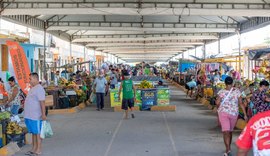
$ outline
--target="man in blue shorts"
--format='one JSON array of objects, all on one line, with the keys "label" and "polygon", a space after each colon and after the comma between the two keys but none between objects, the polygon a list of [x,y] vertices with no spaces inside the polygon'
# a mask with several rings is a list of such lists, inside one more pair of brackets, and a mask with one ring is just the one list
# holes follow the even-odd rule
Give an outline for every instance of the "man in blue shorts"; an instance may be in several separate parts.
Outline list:
[{"label": "man in blue shorts", "polygon": [[28,155],[33,156],[37,155],[41,155],[41,144],[42,140],[40,136],[41,127],[42,125],[42,121],[46,121],[45,108],[45,91],[43,87],[39,84],[39,77],[37,73],[31,73],[30,76],[30,84],[32,88],[29,91],[25,101],[24,110],[25,125],[26,124],[28,131],[28,132],[32,134],[32,149],[25,154]]}]

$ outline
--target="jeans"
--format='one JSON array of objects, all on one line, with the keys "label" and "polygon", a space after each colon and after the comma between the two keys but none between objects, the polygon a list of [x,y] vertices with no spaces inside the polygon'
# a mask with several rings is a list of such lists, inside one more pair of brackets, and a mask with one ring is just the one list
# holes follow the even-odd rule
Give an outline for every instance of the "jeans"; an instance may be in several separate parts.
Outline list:
[{"label": "jeans", "polygon": [[104,107],[104,97],[105,93],[96,93],[97,100],[96,98],[97,104],[97,109],[103,109]]}]

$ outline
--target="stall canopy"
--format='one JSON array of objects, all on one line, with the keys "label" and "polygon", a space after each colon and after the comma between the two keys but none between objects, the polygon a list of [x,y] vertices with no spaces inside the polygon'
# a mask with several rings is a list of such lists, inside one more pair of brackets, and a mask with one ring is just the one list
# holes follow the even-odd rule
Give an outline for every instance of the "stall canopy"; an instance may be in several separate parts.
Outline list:
[{"label": "stall canopy", "polygon": [[270,53],[270,48],[266,48],[264,49],[250,50],[248,51],[248,55],[249,59],[253,60],[257,60],[266,55]]}]

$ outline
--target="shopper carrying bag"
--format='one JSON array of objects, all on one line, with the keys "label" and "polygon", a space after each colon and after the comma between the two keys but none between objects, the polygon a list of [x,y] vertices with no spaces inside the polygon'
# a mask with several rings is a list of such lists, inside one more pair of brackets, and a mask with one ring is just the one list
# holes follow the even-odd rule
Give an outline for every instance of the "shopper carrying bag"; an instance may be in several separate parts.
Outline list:
[{"label": "shopper carrying bag", "polygon": [[233,88],[233,80],[230,76],[225,79],[226,89],[223,89],[218,92],[218,96],[216,102],[219,121],[220,122],[223,134],[224,144],[225,142],[226,151],[223,156],[231,156],[231,151],[232,133],[236,124],[238,118],[239,112],[239,104],[242,109],[246,120],[248,119],[245,107],[242,102],[242,99],[240,90],[236,88]]}]

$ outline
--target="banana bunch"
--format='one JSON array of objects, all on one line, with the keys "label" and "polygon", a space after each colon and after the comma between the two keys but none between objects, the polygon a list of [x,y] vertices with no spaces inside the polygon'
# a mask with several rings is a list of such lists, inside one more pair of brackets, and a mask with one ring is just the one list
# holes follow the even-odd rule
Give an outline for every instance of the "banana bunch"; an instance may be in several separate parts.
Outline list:
[{"label": "banana bunch", "polygon": [[223,88],[227,87],[225,85],[225,83],[217,83],[216,87],[219,88],[225,89]]},{"label": "banana bunch", "polygon": [[246,79],[244,83],[247,87],[248,86],[253,83],[254,83],[254,82],[248,79]]},{"label": "banana bunch", "polygon": [[264,60],[262,63],[262,64],[258,72],[263,74],[266,75],[268,74],[267,70],[268,64],[269,64],[267,60]]},{"label": "banana bunch", "polygon": [[19,126],[16,122],[10,122],[7,127],[7,132],[5,133],[10,134],[22,134],[23,132],[23,128]]},{"label": "banana bunch", "polygon": [[59,84],[62,85],[66,85],[68,83],[68,79],[67,81],[66,79],[61,77],[59,80]]},{"label": "banana bunch", "polygon": [[270,72],[266,72],[265,74],[265,78],[269,80],[270,80]]},{"label": "banana bunch", "polygon": [[267,68],[263,66],[261,66],[258,72],[263,74],[267,72]]},{"label": "banana bunch", "polygon": [[68,87],[72,87],[76,86],[76,83],[72,81],[68,82],[67,85]]},{"label": "banana bunch", "polygon": [[140,89],[147,89],[154,88],[152,84],[146,80],[145,80],[141,82],[139,86]]},{"label": "banana bunch", "polygon": [[267,67],[269,63],[267,62],[269,61],[265,60],[263,61],[261,66],[263,67]]},{"label": "banana bunch", "polygon": [[80,90],[75,90],[75,91],[77,95],[78,96],[82,96],[84,94],[83,90],[79,89]]}]

